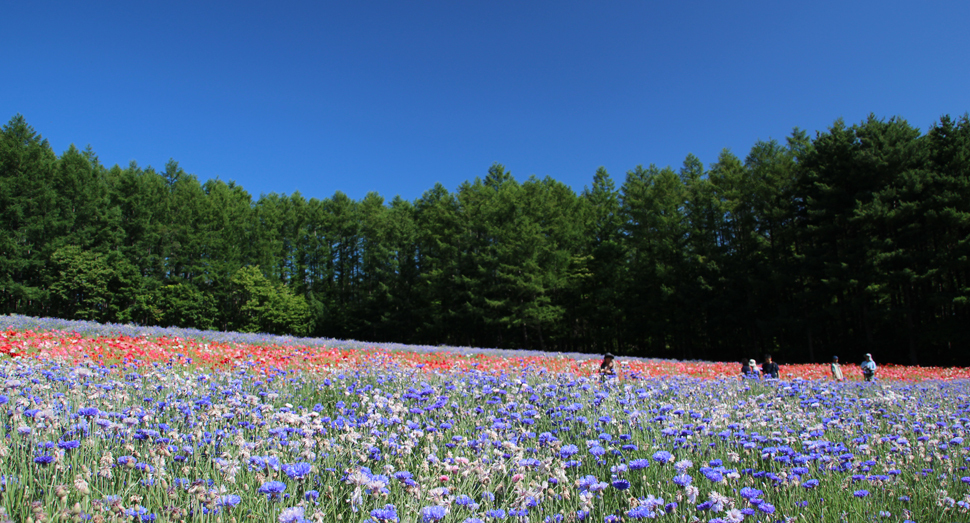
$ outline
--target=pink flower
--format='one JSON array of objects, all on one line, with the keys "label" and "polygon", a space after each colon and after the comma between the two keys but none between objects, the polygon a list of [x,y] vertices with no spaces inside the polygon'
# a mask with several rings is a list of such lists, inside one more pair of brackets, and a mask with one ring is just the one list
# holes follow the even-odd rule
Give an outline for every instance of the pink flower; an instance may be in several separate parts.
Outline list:
[{"label": "pink flower", "polygon": [[441,475],[438,479],[439,479],[439,482],[444,483],[448,482],[450,480],[449,476],[445,475]]}]

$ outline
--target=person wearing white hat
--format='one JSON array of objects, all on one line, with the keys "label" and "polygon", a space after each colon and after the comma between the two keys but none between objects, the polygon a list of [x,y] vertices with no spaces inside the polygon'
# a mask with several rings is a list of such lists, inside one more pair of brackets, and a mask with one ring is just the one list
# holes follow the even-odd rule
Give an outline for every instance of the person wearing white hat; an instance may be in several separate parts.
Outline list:
[{"label": "person wearing white hat", "polygon": [[834,381],[843,381],[844,377],[841,368],[838,356],[834,356],[831,365],[831,371]]},{"label": "person wearing white hat", "polygon": [[876,369],[877,367],[870,353],[866,353],[865,356],[865,360],[861,363],[861,367],[865,381],[869,382],[873,380],[875,375]]},{"label": "person wearing white hat", "polygon": [[741,377],[742,379],[746,378],[751,379],[760,379],[760,376],[755,359],[751,359],[746,362],[742,360]]}]

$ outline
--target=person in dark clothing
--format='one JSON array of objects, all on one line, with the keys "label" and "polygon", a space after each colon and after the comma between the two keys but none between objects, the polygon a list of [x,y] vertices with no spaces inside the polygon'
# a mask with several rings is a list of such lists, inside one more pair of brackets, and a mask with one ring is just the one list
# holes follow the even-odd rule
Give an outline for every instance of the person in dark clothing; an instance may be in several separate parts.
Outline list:
[{"label": "person in dark clothing", "polygon": [[755,359],[751,359],[747,361],[742,360],[741,374],[741,378],[758,379],[760,378],[759,372],[756,363]]},{"label": "person in dark clothing", "polygon": [[765,361],[762,365],[762,373],[765,378],[779,379],[780,371],[778,364],[774,363],[771,356],[767,354]]},{"label": "person in dark clothing", "polygon": [[601,381],[611,378],[615,378],[619,377],[616,369],[614,365],[614,355],[610,353],[606,353],[601,363],[599,371]]}]

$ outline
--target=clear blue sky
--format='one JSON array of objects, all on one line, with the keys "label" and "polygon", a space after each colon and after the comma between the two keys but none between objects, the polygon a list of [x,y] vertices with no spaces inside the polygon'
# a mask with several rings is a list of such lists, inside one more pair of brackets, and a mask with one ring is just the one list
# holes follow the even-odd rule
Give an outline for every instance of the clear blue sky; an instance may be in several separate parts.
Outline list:
[{"label": "clear blue sky", "polygon": [[582,191],[598,166],[605,166],[618,185],[637,164],[680,165],[689,152],[710,165],[724,147],[743,158],[757,139],[784,139],[796,125],[814,134],[840,117],[853,124],[873,113],[880,117],[899,115],[924,131],[943,114],[958,116],[970,110],[970,2],[848,1],[785,2],[573,1],[524,2],[451,0],[379,2],[131,2],[4,2],[0,24],[0,120],[19,113],[61,153],[72,143],[82,148],[90,144],[105,165],[150,164],[161,171],[170,157],[201,179],[235,180],[252,194],[301,192],[305,197],[329,197],[339,190],[358,200],[370,191],[414,200],[439,181],[451,191],[500,162],[518,179],[548,175]]}]

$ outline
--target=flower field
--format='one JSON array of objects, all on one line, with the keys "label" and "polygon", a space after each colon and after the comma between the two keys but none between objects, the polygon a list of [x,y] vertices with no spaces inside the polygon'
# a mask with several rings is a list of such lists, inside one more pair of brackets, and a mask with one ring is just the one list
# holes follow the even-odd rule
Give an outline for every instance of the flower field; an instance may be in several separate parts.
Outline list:
[{"label": "flower field", "polygon": [[824,365],[783,365],[781,381],[737,380],[737,364],[622,358],[622,379],[601,383],[594,373],[598,361],[587,356],[508,352],[460,348],[409,347],[85,324],[0,316],[0,493],[1,521],[253,521],[442,522],[703,521],[970,521],[970,442],[964,443],[970,419],[970,381],[966,370],[881,366],[878,381],[866,384],[846,365],[848,382],[833,383]]}]

